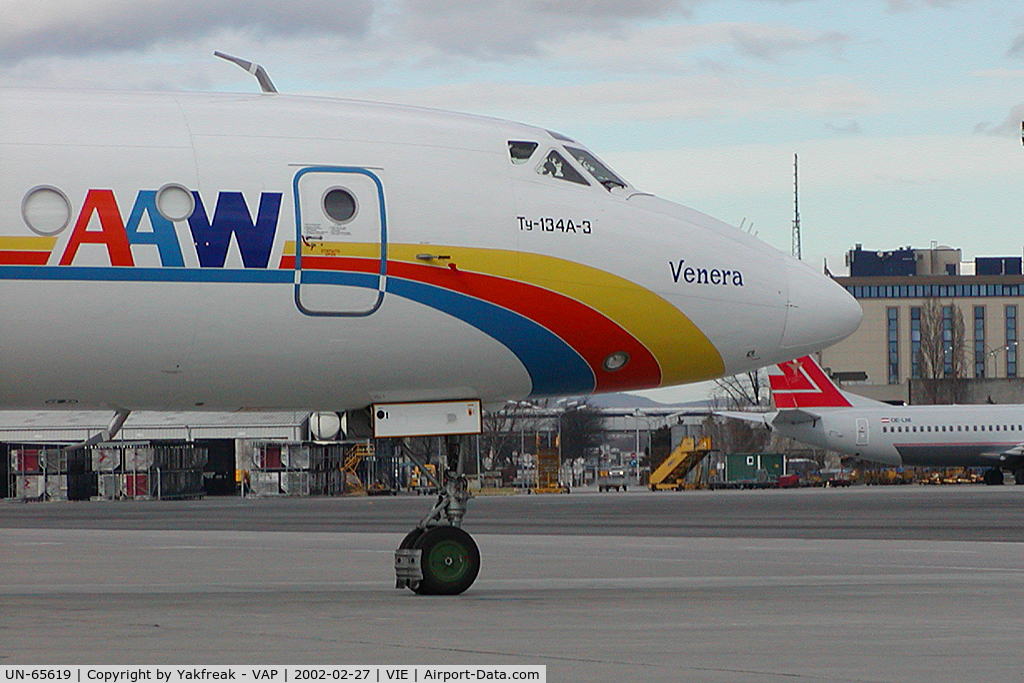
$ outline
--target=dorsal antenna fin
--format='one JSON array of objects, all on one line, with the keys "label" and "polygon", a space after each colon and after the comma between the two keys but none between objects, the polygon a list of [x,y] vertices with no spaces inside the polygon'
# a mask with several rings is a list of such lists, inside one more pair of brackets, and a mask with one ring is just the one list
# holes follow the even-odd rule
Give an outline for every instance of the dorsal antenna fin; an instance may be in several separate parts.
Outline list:
[{"label": "dorsal antenna fin", "polygon": [[263,93],[277,93],[277,90],[263,66],[251,62],[216,50],[213,54],[218,57],[234,63],[255,76],[259,83]]}]

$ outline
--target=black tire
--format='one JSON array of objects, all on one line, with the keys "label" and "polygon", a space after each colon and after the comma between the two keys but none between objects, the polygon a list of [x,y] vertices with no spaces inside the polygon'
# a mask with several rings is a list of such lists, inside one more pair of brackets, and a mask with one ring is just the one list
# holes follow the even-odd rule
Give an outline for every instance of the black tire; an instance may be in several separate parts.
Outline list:
[{"label": "black tire", "polygon": [[426,530],[413,541],[413,548],[422,550],[421,566],[423,577],[419,585],[414,591],[421,595],[456,595],[462,593],[472,585],[478,574],[480,567],[480,555],[478,547],[469,534],[459,528],[448,526],[437,526]]},{"label": "black tire", "polygon": [[1002,471],[998,468],[990,468],[984,472],[984,483],[987,485],[1003,485],[1004,481],[1004,477]]},{"label": "black tire", "polygon": [[399,546],[399,550],[412,549],[414,546],[415,542],[425,531],[425,529],[417,527],[415,528],[406,535]]}]

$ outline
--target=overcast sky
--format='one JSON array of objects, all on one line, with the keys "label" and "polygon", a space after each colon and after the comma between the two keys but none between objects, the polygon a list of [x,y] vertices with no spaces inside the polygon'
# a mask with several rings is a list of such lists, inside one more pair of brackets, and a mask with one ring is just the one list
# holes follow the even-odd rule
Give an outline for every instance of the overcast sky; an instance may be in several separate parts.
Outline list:
[{"label": "overcast sky", "polygon": [[1024,244],[1024,151],[1020,125],[1024,114],[1024,2],[1005,0],[435,0],[0,0],[0,85],[178,90],[255,90],[257,83],[240,69],[212,57],[214,48],[263,64],[281,92],[331,94],[426,105],[498,116],[554,128],[586,143],[636,186],[752,229],[764,240],[788,252],[793,211],[793,153],[800,154],[800,205],[805,259],[842,274],[844,253],[857,242],[872,250],[937,243],[963,248],[966,259],[979,255],[1021,255]]}]

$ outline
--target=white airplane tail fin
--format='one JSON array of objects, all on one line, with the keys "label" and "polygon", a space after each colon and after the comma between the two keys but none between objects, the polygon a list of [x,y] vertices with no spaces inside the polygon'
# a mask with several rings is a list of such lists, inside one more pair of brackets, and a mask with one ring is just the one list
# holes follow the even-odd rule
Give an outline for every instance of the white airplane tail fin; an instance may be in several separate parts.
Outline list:
[{"label": "white airplane tail fin", "polygon": [[844,392],[838,388],[809,355],[795,360],[780,364],[769,369],[769,379],[776,406],[778,410],[831,407],[850,407],[856,405],[877,405],[875,401]]}]

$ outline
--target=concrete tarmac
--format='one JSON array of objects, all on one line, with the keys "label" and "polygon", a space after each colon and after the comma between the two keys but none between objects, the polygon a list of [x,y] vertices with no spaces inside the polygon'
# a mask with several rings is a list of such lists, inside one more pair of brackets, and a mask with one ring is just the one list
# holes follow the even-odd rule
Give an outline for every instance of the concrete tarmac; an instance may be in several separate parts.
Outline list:
[{"label": "concrete tarmac", "polygon": [[479,580],[467,593],[453,598],[421,597],[393,588],[392,549],[431,502],[427,498],[289,499],[0,504],[0,664],[546,664],[549,681],[1024,681],[1024,515],[1024,487],[971,486],[686,493],[585,493],[557,496],[480,497],[472,501],[466,527],[478,541],[484,560]]}]

